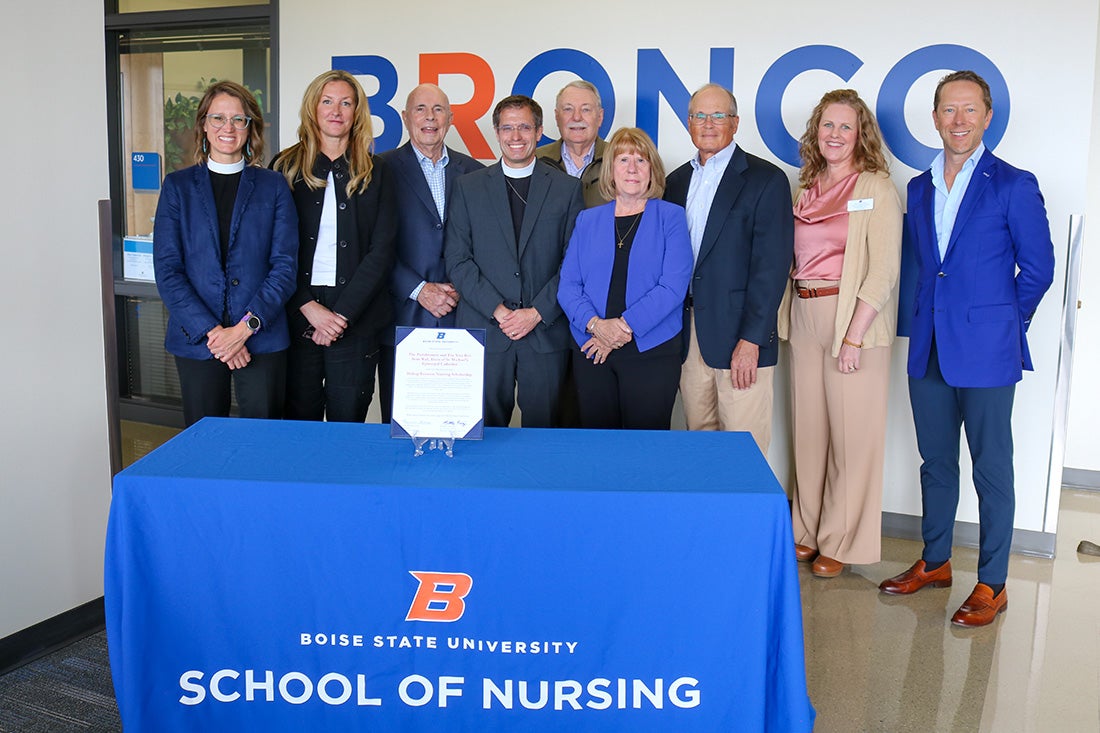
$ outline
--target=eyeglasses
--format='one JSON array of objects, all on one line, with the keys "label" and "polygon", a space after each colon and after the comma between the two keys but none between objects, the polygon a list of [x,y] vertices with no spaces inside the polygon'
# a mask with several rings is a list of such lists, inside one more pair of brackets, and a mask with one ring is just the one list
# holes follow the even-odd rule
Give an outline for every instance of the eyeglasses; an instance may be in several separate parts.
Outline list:
[{"label": "eyeglasses", "polygon": [[690,120],[693,124],[704,125],[708,118],[716,125],[724,124],[728,120],[736,116],[729,113],[724,112],[706,113],[698,112],[688,116]]},{"label": "eyeglasses", "polygon": [[507,124],[505,125],[501,125],[496,128],[499,134],[509,135],[516,131],[520,132],[522,134],[529,134],[534,131],[535,127],[526,123],[520,123],[522,124],[514,125]]},{"label": "eyeglasses", "polygon": [[596,114],[598,108],[591,107],[587,105],[578,108],[571,105],[566,105],[558,108],[559,112],[568,117],[571,117],[575,111],[579,111],[582,117],[587,117]]},{"label": "eyeglasses", "polygon": [[250,116],[236,115],[228,118],[224,115],[220,114],[207,114],[206,120],[210,126],[216,130],[223,128],[227,122],[232,123],[232,127],[236,130],[244,130],[248,128],[252,120]]}]

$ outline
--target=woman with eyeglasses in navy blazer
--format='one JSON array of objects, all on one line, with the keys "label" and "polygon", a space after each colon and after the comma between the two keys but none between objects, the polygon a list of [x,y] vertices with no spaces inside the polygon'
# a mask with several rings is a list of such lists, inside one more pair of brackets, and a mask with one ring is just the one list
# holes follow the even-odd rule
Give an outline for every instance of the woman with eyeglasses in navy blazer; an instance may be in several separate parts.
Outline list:
[{"label": "woman with eyeglasses in navy blazer", "polygon": [[200,101],[195,121],[196,165],[166,176],[154,222],[154,258],[157,287],[169,314],[164,348],[176,358],[185,420],[187,426],[206,416],[228,416],[234,386],[241,417],[280,418],[283,411],[288,333],[284,306],[294,290],[298,243],[296,210],[284,177],[262,168],[263,128],[262,111],[251,93],[238,83],[223,81],[210,85]]}]

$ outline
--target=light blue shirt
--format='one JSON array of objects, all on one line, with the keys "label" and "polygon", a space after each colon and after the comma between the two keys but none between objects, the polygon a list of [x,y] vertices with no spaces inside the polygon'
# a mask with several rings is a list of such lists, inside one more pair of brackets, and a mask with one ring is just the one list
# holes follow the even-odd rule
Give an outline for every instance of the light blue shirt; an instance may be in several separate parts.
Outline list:
[{"label": "light blue shirt", "polygon": [[944,176],[945,155],[942,149],[931,164],[932,181],[935,190],[934,221],[940,258],[942,263],[949,244],[959,209],[979,160],[986,149],[983,143],[979,143],[978,147],[964,163],[961,169],[956,175],[949,191]]},{"label": "light blue shirt", "polygon": [[561,151],[562,155],[562,160],[565,167],[565,171],[571,176],[575,178],[579,178],[584,170],[593,161],[595,146],[594,140],[588,151],[583,158],[581,166],[576,166],[571,155],[563,142]]},{"label": "light blue shirt", "polygon": [[736,148],[736,142],[731,142],[727,147],[710,157],[705,164],[700,163],[698,151],[690,162],[693,169],[686,201],[686,211],[694,261],[697,265],[703,236],[712,204],[719,184]]},{"label": "light blue shirt", "polygon": [[[418,161],[432,195],[441,222],[445,221],[445,169],[450,160],[445,145],[439,161],[433,161],[414,145],[411,146]],[[409,295],[409,300],[416,300],[427,281],[422,281]]]},{"label": "light blue shirt", "polygon": [[445,169],[449,161],[449,157],[445,146],[440,161],[434,162],[425,155],[414,145],[413,149],[432,194],[441,222],[444,221],[445,207]]}]

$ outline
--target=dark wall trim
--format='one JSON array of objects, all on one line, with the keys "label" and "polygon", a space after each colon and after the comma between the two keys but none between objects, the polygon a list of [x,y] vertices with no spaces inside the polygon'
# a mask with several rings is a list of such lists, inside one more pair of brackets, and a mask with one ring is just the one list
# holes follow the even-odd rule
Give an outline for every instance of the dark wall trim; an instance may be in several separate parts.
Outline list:
[{"label": "dark wall trim", "polygon": [[211,8],[105,14],[105,29],[110,30],[138,29],[144,27],[153,27],[166,29],[193,26],[197,24],[216,24],[228,22],[267,21],[272,13],[269,5],[254,5]]},{"label": "dark wall trim", "polygon": [[1090,490],[1100,490],[1100,471],[1095,471],[1082,469],[1064,468],[1062,475],[1062,485],[1068,488]]},{"label": "dark wall trim", "polygon": [[111,205],[110,200],[100,200],[98,204],[101,281],[101,295],[105,366],[110,467],[112,477],[122,469],[121,435],[118,406],[120,394],[118,377],[119,369],[114,283],[114,256]]},{"label": "dark wall trim", "polygon": [[103,596],[25,629],[0,640],[0,676],[84,638],[105,628]]},{"label": "dark wall trim", "polygon": [[[1014,529],[1011,553],[1048,558],[1054,558],[1056,534],[1051,533]],[[921,517],[896,513],[884,512],[882,516],[882,532],[884,536],[919,541],[921,540]],[[954,529],[953,546],[976,548],[979,546],[979,525],[974,523],[956,521]]]}]

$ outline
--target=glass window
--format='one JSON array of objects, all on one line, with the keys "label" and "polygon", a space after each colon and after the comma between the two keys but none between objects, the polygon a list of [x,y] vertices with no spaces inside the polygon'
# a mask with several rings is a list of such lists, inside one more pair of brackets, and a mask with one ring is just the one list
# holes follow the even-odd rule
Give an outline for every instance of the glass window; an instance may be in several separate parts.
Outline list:
[{"label": "glass window", "polygon": [[265,146],[270,152],[270,70],[269,35],[267,27],[245,26],[237,28],[199,29],[169,32],[135,32],[121,34],[120,42],[122,146],[124,177],[124,216],[123,236],[150,236],[161,182],[165,174],[194,164],[194,125],[196,110],[204,89],[215,80],[231,80],[241,82],[255,94],[265,114]]},{"label": "glass window", "polygon": [[126,361],[123,367],[125,374],[125,391],[130,397],[169,405],[181,405],[179,382],[174,360],[163,348],[168,314],[160,298],[125,297],[122,315],[125,339],[129,346]]},{"label": "glass window", "polygon": [[[109,45],[118,49],[114,136],[117,161],[112,177],[116,261],[116,321],[119,350],[119,390],[123,405],[122,414],[162,415],[164,408],[174,412],[181,403],[175,361],[163,348],[168,314],[155,289],[152,261],[154,218],[164,175],[194,164],[194,124],[198,104],[206,87],[215,80],[235,80],[253,92],[264,112],[264,132],[269,157],[274,147],[269,23],[251,19],[230,22],[198,22],[193,26],[154,30],[149,28],[109,31]],[[131,2],[142,10],[165,9],[148,2]]]}]

